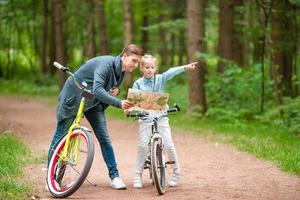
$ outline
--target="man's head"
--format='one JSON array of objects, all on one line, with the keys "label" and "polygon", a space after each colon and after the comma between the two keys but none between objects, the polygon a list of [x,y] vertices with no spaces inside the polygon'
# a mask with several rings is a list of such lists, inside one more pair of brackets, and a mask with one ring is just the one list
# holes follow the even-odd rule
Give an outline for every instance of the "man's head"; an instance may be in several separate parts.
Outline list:
[{"label": "man's head", "polygon": [[126,71],[131,72],[137,67],[140,62],[142,57],[144,54],[144,50],[133,44],[129,44],[128,46],[124,48],[121,54],[122,62],[122,71]]},{"label": "man's head", "polygon": [[144,76],[144,77],[148,79],[152,78],[152,77],[156,72],[158,68],[157,67],[157,60],[154,56],[150,55],[144,55],[141,60],[141,63],[140,70]]}]

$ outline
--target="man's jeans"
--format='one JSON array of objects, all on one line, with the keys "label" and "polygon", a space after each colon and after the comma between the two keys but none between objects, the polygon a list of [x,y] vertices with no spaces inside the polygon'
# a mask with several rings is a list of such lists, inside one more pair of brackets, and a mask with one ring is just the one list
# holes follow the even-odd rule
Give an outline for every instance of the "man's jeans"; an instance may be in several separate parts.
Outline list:
[{"label": "man's jeans", "polygon": [[[115,159],[113,148],[111,143],[106,125],[106,120],[104,111],[100,110],[96,107],[84,113],[85,116],[89,122],[100,144],[102,155],[105,162],[107,166],[109,173],[109,177],[112,179],[119,176],[117,166]],[[57,123],[57,128],[52,140],[48,154],[48,163],[49,165],[49,161],[52,150],[53,149],[55,145],[60,139],[68,130],[72,123],[75,118],[74,117],[70,117],[63,120]]]}]

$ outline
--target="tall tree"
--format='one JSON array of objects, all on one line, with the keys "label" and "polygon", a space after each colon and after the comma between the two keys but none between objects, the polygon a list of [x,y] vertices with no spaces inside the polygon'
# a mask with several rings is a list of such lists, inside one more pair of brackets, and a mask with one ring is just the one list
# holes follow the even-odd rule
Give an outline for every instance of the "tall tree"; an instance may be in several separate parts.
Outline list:
[{"label": "tall tree", "polygon": [[157,6],[160,11],[157,19],[157,23],[160,24],[159,27],[159,53],[161,62],[160,63],[162,70],[166,67],[168,66],[168,58],[169,54],[167,46],[168,42],[167,41],[167,30],[162,24],[162,22],[167,21],[167,17],[166,12],[167,10],[166,1],[162,0],[158,0],[157,2],[158,4]]},{"label": "tall tree", "polygon": [[246,18],[245,15],[246,9],[244,0],[235,0],[233,6],[234,10],[233,17],[233,33],[232,54],[232,58],[240,67],[247,65],[247,61],[248,49],[247,43],[245,41],[245,33],[244,35],[245,29],[245,22]]},{"label": "tall tree", "polygon": [[[187,46],[186,41],[187,43],[186,34],[186,29],[187,28],[183,27],[179,29],[178,43],[178,64],[179,66],[186,62],[187,52]],[[178,3],[181,3],[180,9],[178,10],[179,18],[183,18],[182,19],[186,18],[185,12],[184,12],[186,9],[186,2],[179,0],[178,1]]]},{"label": "tall tree", "polygon": [[[189,62],[193,62],[197,60],[194,54],[198,51],[203,52],[205,51],[204,39],[205,33],[204,17],[204,13],[206,1],[204,0],[187,0],[187,8],[188,30],[188,58]],[[189,74],[189,93],[190,107],[190,111],[194,110],[195,106],[200,105],[202,113],[205,113],[207,109],[206,105],[205,88],[204,86],[205,82],[205,64],[201,62],[198,67],[196,67],[195,71]]]},{"label": "tall tree", "polygon": [[[171,46],[170,53],[170,66],[178,65],[182,65],[183,61],[184,51],[186,51],[186,39],[185,35],[186,31],[186,27],[185,27],[179,26],[181,27],[175,27],[170,30],[171,34],[170,41]],[[168,3],[167,7],[172,8],[171,11],[171,15],[172,21],[180,20],[185,18],[184,14],[186,10],[186,2],[181,0],[175,0],[168,2]],[[177,61],[176,57],[177,58],[179,59]]]},{"label": "tall tree", "polygon": [[271,36],[271,49],[272,47],[271,56],[271,76],[274,83],[274,89],[277,102],[280,103],[282,102],[282,95],[292,96],[292,85],[293,63],[293,58],[295,54],[296,48],[295,41],[293,41],[293,25],[292,21],[293,15],[292,11],[293,9],[292,5],[290,4],[288,0],[277,0],[274,5],[274,9],[273,13],[271,17],[271,29],[272,27]]},{"label": "tall tree", "polygon": [[[233,33],[233,16],[234,18],[233,1],[235,0],[219,0],[219,35],[218,50],[218,54],[221,58],[225,58],[226,59],[231,60],[233,56],[232,55]],[[221,73],[224,71],[225,63],[226,62],[220,61],[218,64],[217,71]]]},{"label": "tall tree", "polygon": [[261,103],[260,107],[261,112],[264,112],[264,102],[265,96],[264,98],[265,90],[265,76],[264,67],[265,61],[264,63],[266,44],[267,29],[269,22],[269,18],[271,14],[272,8],[273,10],[274,0],[270,0],[270,2],[263,2],[260,0],[256,0],[257,4],[261,7],[264,14],[264,21],[263,30],[261,38],[262,38],[261,61]]},{"label": "tall tree", "polygon": [[34,71],[34,57],[37,55],[39,55],[38,37],[37,24],[36,26],[37,18],[37,1],[35,0],[33,0],[31,1],[32,5],[32,14],[31,19],[34,23],[31,29],[32,29],[32,33],[33,41],[32,39],[33,45],[32,43],[34,55],[30,57],[33,57],[33,59],[29,59],[31,64],[31,70]]},{"label": "tall tree", "polygon": [[95,42],[94,37],[95,39],[94,21],[94,0],[87,0],[88,6],[88,12],[87,27],[88,33],[87,31],[88,37],[88,41],[86,51],[86,56],[89,58],[95,57],[96,53]]},{"label": "tall tree", "polygon": [[[142,27],[144,28],[148,27],[149,23],[149,0],[143,0],[142,3],[144,6],[143,5],[142,18]],[[149,37],[148,32],[147,30],[142,29],[141,34],[141,46],[146,52],[147,50],[147,46],[149,41]]]},{"label": "tall tree", "polygon": [[54,5],[53,0],[50,1],[53,2],[49,5],[51,6],[50,11],[51,15],[50,22],[50,33],[48,42],[49,44],[49,58],[50,66],[52,67],[49,67],[50,71],[50,74],[53,75],[55,74],[57,70],[53,67],[52,66],[53,62],[56,61],[56,53],[55,36],[55,25],[54,14],[55,16],[54,9]]},{"label": "tall tree", "polygon": [[105,0],[97,0],[98,4],[98,18],[99,27],[100,45],[100,54],[103,55],[109,54],[109,48],[107,32],[105,16],[105,11],[104,7],[105,3]]},{"label": "tall tree", "polygon": [[40,56],[41,66],[41,73],[42,75],[48,72],[47,63],[47,56],[46,58],[47,53],[47,49],[48,31],[48,17],[49,13],[48,4],[48,0],[43,0],[43,20],[44,20],[42,33],[41,44]]},{"label": "tall tree", "polygon": [[[132,29],[133,19],[131,9],[131,1],[129,0],[123,0],[124,16],[124,46],[126,46],[132,43]],[[127,72],[125,73],[124,82],[125,88],[127,89],[131,86],[133,81],[132,74],[133,73]]]},{"label": "tall tree", "polygon": [[[56,61],[62,64],[63,65],[66,63],[65,58],[65,48],[63,28],[63,22],[62,5],[62,1],[60,0],[53,0],[54,23],[55,29],[54,35],[55,41],[55,45],[56,49],[55,50],[56,54],[55,57]],[[59,84],[61,88],[62,88],[66,79],[66,74],[63,72],[59,70]]]},{"label": "tall tree", "polygon": [[181,64],[185,63],[184,57],[185,59],[186,57],[186,39],[185,39],[186,37],[185,32],[183,30],[179,33],[178,42],[179,47],[178,50],[178,65],[183,65]]},{"label": "tall tree", "polygon": [[262,10],[257,2],[249,1],[247,2],[248,6],[249,13],[248,24],[249,22],[249,27],[251,27],[251,40],[253,44],[252,55],[252,59],[254,64],[259,63],[261,60],[261,52],[263,43],[262,39],[263,40],[262,34],[259,33],[260,30],[264,30],[264,14]]},{"label": "tall tree", "polygon": [[[244,0],[219,0],[219,36],[218,49],[218,53],[220,57],[230,61],[235,61],[238,65],[243,66],[246,64],[246,59],[245,57],[247,53],[245,52],[246,47],[243,37],[244,39],[243,31],[244,27],[242,25],[245,19],[244,17],[244,13],[238,12],[234,10],[236,6],[244,7]],[[221,60],[218,64],[217,72],[223,73],[226,62]]]}]

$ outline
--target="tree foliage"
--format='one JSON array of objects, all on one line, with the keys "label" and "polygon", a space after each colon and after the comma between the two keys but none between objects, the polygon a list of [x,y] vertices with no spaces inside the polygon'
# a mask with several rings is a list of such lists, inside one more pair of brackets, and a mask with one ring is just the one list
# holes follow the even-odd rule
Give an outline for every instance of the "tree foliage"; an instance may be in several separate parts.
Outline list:
[{"label": "tree foliage", "polygon": [[[201,22],[200,29],[205,31],[200,41],[204,44],[198,49],[197,59],[204,62],[202,74],[206,74],[201,83],[205,86],[203,90],[207,99],[207,110],[205,114],[197,112],[197,107],[193,116],[202,117],[231,122],[235,120],[255,120],[284,127],[293,132],[299,132],[297,108],[299,104],[300,24],[300,4],[298,0],[268,0],[264,1],[236,0],[223,1],[219,0],[202,1],[201,7],[194,9],[198,11],[203,10],[203,23],[200,19],[197,23]],[[56,83],[58,77],[53,71],[51,62],[57,57],[55,50],[58,44],[54,42],[55,32],[55,25],[53,7],[54,0],[43,1],[31,0],[0,0],[0,79],[11,80],[17,79],[39,83]],[[123,0],[94,0],[94,9],[92,15],[88,6],[92,0],[63,0],[62,5],[62,22],[65,59],[65,64],[75,69],[88,59],[87,51],[88,43],[93,44],[97,55],[103,52],[114,55],[119,54],[124,46],[124,9],[122,5]],[[153,1],[147,0],[131,0],[132,30],[132,43],[145,45],[147,52],[159,57],[159,70],[164,71],[170,67],[184,64],[188,62],[188,52],[193,46],[189,43],[187,1],[177,0],[164,1],[160,0]],[[192,97],[187,97],[189,89],[187,75],[171,80],[169,89],[172,93],[171,99],[175,98],[182,102],[187,108]],[[259,2],[269,5],[272,1],[274,5],[270,11],[269,26],[264,27],[266,17]],[[47,70],[41,70],[42,66],[41,49],[45,41],[45,59]],[[222,12],[222,16],[227,18],[226,24],[221,24],[225,19],[220,17],[220,8],[225,5],[232,15],[228,16],[229,12]],[[44,25],[47,20],[47,38],[43,38]],[[133,75],[134,80],[140,75],[137,69]],[[45,2],[48,6],[48,15],[44,14]],[[99,15],[99,6],[102,2],[103,13]],[[226,37],[231,39],[230,45],[225,45]],[[226,34],[232,34],[224,37],[225,28],[230,28]],[[218,63],[223,63],[222,70],[218,70]],[[99,23],[99,17],[104,15],[103,22]],[[227,50],[220,53],[219,46]],[[200,80],[195,79],[193,83],[198,84]],[[91,38],[91,30],[95,31]],[[106,45],[105,51],[100,49]],[[230,51],[230,57],[225,53]],[[190,42],[198,43],[192,39]],[[282,99],[279,104],[278,98]],[[261,108],[263,104],[263,113]]]}]

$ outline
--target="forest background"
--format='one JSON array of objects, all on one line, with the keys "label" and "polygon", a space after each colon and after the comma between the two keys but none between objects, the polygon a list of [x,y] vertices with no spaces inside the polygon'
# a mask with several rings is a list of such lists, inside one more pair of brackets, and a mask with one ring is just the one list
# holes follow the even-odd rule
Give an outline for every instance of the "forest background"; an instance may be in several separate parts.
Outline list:
[{"label": "forest background", "polygon": [[[159,71],[163,72],[173,66],[179,66],[190,62],[201,61],[195,72],[178,76],[168,83],[167,90],[170,94],[171,104],[175,102],[180,104],[184,112],[174,118],[173,123],[190,130],[198,130],[204,128],[233,133],[226,141],[238,144],[239,148],[252,152],[260,157],[281,162],[279,158],[274,158],[274,147],[269,144],[277,143],[276,149],[285,149],[290,152],[293,146],[293,153],[283,169],[300,174],[299,134],[300,130],[300,82],[299,78],[300,72],[300,38],[300,0],[168,0],[130,0],[63,0],[0,0],[0,94],[12,94],[43,97],[56,97],[66,78],[64,74],[55,69],[52,64],[55,60],[75,70],[91,57],[109,54],[118,55],[127,44],[134,43],[139,45],[159,59]],[[131,74],[127,74],[121,90],[120,98],[126,96],[127,90],[140,75],[138,70]],[[286,150],[277,156],[287,160]],[[113,115],[120,115],[120,112],[111,111]]]}]

